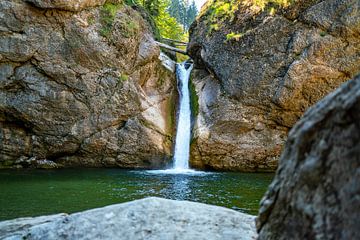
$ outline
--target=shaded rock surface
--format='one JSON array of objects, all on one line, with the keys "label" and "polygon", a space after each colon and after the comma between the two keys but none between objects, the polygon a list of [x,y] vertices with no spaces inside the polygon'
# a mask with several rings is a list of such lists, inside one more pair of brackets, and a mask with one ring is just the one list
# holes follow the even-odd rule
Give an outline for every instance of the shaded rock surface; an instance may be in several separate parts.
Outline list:
[{"label": "shaded rock surface", "polygon": [[137,168],[151,168],[165,166],[171,159],[172,136],[174,128],[173,119],[176,95],[176,81],[174,77],[174,63],[161,53],[152,36],[149,24],[144,20],[138,12],[123,4],[117,3],[109,7],[99,5],[105,1],[76,0],[72,1],[23,0],[2,0],[0,6],[0,167],[19,167],[23,166],[48,167],[70,166],[107,167],[115,166]]},{"label": "shaded rock surface", "polygon": [[281,157],[276,175],[265,196],[262,200],[257,223],[257,228],[259,232],[259,239],[274,239],[278,240],[285,239],[360,239],[360,223],[359,218],[360,208],[360,80],[360,75],[328,96],[306,112],[304,116],[294,127],[290,132],[287,143]]},{"label": "shaded rock surface", "polygon": [[231,2],[233,17],[222,13],[226,7],[214,7],[222,1],[216,0],[209,5],[209,9],[193,24],[190,30],[190,40],[187,51],[195,61],[197,70],[194,70],[193,79],[200,107],[194,123],[194,137],[191,148],[191,165],[200,168],[211,168],[220,170],[271,171],[276,170],[277,162],[289,130],[302,115],[304,111],[348,79],[354,77],[360,70],[360,25],[359,2],[355,0],[328,0],[322,1],[300,0],[283,9],[269,3],[262,11],[260,7],[246,5],[247,1]]},{"label": "shaded rock surface", "polygon": [[225,208],[185,201],[177,201],[158,198],[147,198],[141,200],[125,203],[68,215],[63,214],[33,218],[26,218],[0,222],[0,238],[5,239],[117,239],[192,239],[202,239],[206,240],[213,239],[241,239],[248,240],[256,238],[254,219],[255,217]]},{"label": "shaded rock surface", "polygon": [[33,4],[38,7],[46,9],[56,9],[74,11],[79,11],[86,8],[98,6],[104,4],[106,0],[59,0],[53,1],[55,0],[24,0],[26,1]]}]

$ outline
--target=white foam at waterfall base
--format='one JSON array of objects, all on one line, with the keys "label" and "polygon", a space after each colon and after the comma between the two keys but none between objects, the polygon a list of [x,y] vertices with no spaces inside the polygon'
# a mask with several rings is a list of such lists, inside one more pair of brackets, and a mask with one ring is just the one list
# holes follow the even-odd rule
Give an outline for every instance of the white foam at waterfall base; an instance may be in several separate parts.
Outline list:
[{"label": "white foam at waterfall base", "polygon": [[145,171],[146,173],[158,175],[169,175],[174,174],[178,175],[182,174],[187,175],[201,175],[216,174],[214,173],[201,171],[197,171],[192,169],[181,169],[171,168],[173,169],[157,170],[151,170]]}]

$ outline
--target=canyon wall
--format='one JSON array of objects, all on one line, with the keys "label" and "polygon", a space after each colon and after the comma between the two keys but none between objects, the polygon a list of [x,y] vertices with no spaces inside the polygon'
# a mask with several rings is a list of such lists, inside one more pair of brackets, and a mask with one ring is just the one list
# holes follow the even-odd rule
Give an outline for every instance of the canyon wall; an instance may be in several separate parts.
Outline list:
[{"label": "canyon wall", "polygon": [[193,91],[197,96],[193,98],[194,125],[191,149],[191,165],[196,168],[241,171],[274,171],[289,130],[308,108],[344,82],[355,76],[360,70],[360,23],[358,0],[301,0],[282,5],[272,1],[222,1],[216,0],[211,2],[202,10],[202,14],[191,27],[188,51],[195,62],[195,69],[193,75]]},{"label": "canyon wall", "polygon": [[165,166],[171,160],[174,128],[175,101],[177,97],[174,73],[174,63],[161,53],[152,36],[150,25],[142,17],[143,13],[137,11],[119,1],[67,0],[52,1],[46,0],[1,0],[0,6],[0,168],[21,167],[69,167],[79,166],[94,167],[157,168]]},{"label": "canyon wall", "polygon": [[360,239],[360,231],[358,217],[360,210],[359,194],[360,190],[360,83],[360,74],[357,77],[341,86],[338,90],[330,94],[313,107],[309,109],[289,133],[289,137],[281,157],[276,175],[261,203],[257,225],[259,233],[259,239],[273,240],[292,239]]}]

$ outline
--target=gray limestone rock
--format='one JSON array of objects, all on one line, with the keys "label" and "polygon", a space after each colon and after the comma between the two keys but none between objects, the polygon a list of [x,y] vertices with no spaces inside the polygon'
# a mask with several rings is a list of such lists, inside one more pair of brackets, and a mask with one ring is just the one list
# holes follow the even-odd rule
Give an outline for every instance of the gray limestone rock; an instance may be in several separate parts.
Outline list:
[{"label": "gray limestone rock", "polygon": [[259,232],[259,239],[263,240],[308,239],[326,240],[337,239],[360,239],[360,142],[360,74],[357,77],[344,84],[337,90],[329,95],[307,111],[304,116],[293,128],[290,132],[288,140],[280,160],[276,176],[261,202],[261,206],[257,220],[257,228]]},{"label": "gray limestone rock", "polygon": [[139,239],[159,240],[163,239],[169,240],[176,239],[191,240],[195,239],[204,240],[226,239],[247,240],[255,239],[257,235],[255,230],[254,217],[252,216],[224,208],[204,204],[185,201],[179,201],[156,198],[147,198],[130,202],[68,215],[63,214],[33,218],[17,219],[8,221],[0,222],[0,238],[9,240],[26,239],[30,240],[41,239],[126,239],[136,240]]},{"label": "gray limestone rock", "polygon": [[[66,167],[70,166],[148,168],[157,168],[166,166],[171,159],[172,138],[174,130],[175,102],[177,97],[175,76],[169,59],[162,55],[152,36],[149,24],[142,18],[141,14],[123,3],[114,3],[115,15],[103,6],[97,6],[105,1],[53,1],[31,0],[34,4],[19,0],[1,0],[0,6],[0,168],[22,167]],[[77,7],[78,12],[58,10],[60,5]],[[94,7],[87,9],[79,8],[89,4]]]},{"label": "gray limestone rock", "polygon": [[86,8],[98,6],[103,4],[107,1],[105,0],[24,0],[26,1],[34,4],[35,6],[46,9],[55,9],[71,11],[78,11],[82,10]]},{"label": "gray limestone rock", "polygon": [[283,8],[269,3],[263,9],[246,5],[246,1],[237,1],[230,4],[230,11],[234,15],[217,13],[226,0],[215,0],[198,20],[191,26],[188,52],[196,63],[195,67],[202,69],[194,71],[193,80],[199,100],[199,110],[195,120],[192,148],[191,164],[196,167],[224,170],[261,171],[274,171],[289,130],[307,109],[343,83],[360,72],[359,0],[308,0],[290,1],[289,6]]}]

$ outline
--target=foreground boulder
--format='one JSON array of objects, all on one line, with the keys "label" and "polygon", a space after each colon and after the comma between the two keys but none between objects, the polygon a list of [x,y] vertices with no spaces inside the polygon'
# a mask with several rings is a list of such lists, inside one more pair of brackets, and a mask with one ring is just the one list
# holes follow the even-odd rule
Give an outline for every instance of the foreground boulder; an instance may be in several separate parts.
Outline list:
[{"label": "foreground boulder", "polygon": [[112,1],[103,5],[105,1],[85,0],[58,1],[42,0],[1,0],[0,6],[0,168],[19,167],[29,167],[50,168],[62,166],[110,167],[117,166],[128,168],[157,168],[166,165],[171,159],[171,153],[176,92],[176,82],[173,71],[175,65],[161,53],[152,36],[150,25],[145,21],[140,13],[119,1]]},{"label": "foreground boulder", "polygon": [[141,239],[190,239],[188,240],[199,239],[209,240],[214,239],[241,239],[248,240],[256,238],[254,219],[255,217],[225,208],[185,201],[177,201],[158,198],[147,198],[130,202],[87,211],[69,215],[62,214],[42,217],[17,219],[8,221],[0,222],[0,239],[61,239],[130,239],[134,240]]},{"label": "foreground boulder", "polygon": [[272,171],[276,169],[277,162],[289,130],[302,115],[304,111],[337,87],[360,72],[360,59],[359,55],[360,39],[360,20],[357,0],[326,0],[322,1],[312,0],[284,1],[239,1],[213,0],[204,11],[201,17],[192,25],[190,32],[189,53],[196,63],[193,79],[195,92],[198,96],[199,107],[193,103],[195,116],[194,137],[191,147],[191,165],[195,167],[223,170],[262,171]]},{"label": "foreground boulder", "polygon": [[257,222],[257,228],[259,232],[259,239],[269,240],[296,239],[360,239],[360,223],[359,219],[360,211],[360,104],[360,75],[328,96],[305,113],[304,117],[297,123],[291,131],[284,151],[281,157],[277,173],[265,196],[262,201]]}]

